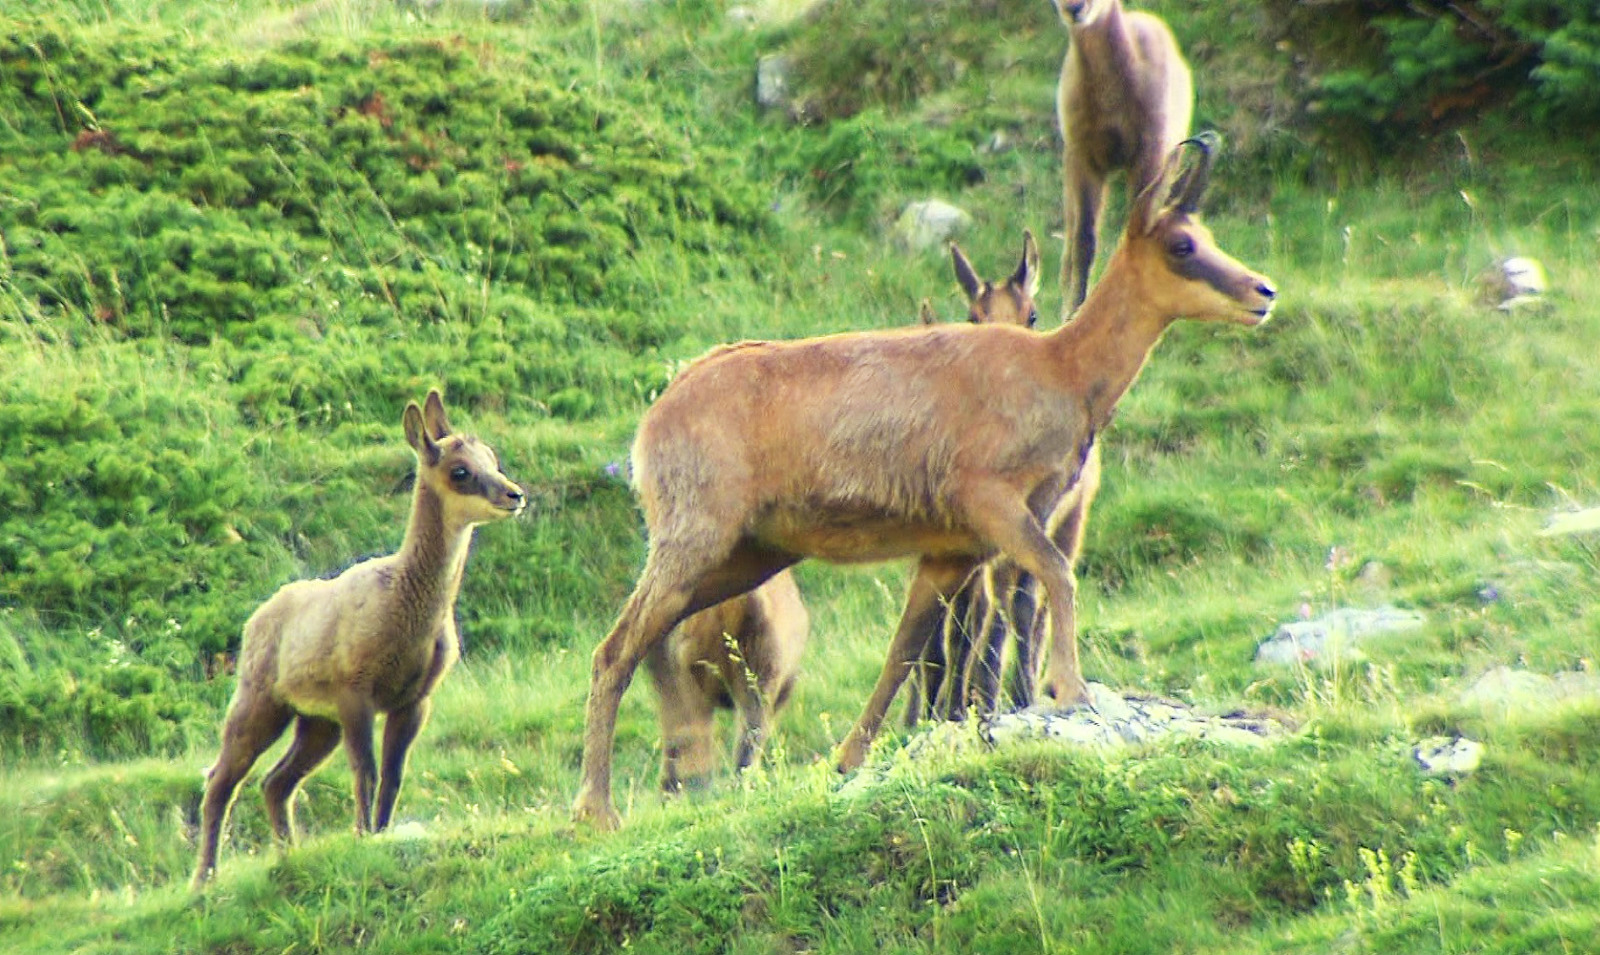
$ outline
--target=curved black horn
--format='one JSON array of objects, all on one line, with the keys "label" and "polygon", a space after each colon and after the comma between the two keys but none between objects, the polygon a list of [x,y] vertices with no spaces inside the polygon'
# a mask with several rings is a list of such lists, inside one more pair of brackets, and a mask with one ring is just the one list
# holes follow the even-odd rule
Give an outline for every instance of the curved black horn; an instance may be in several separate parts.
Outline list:
[{"label": "curved black horn", "polygon": [[1221,137],[1213,131],[1207,130],[1178,144],[1178,149],[1188,146],[1194,146],[1200,153],[1197,163],[1184,172],[1172,189],[1172,204],[1182,212],[1192,214],[1198,210],[1200,200],[1208,187],[1211,170],[1216,154],[1221,145]]}]

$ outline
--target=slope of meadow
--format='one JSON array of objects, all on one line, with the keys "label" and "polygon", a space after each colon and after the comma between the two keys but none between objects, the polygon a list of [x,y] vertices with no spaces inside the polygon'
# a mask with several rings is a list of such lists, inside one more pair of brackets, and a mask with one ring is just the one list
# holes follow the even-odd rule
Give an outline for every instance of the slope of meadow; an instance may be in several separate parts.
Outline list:
[{"label": "slope of meadow", "polygon": [[[53,2],[0,15],[0,866],[0,950],[23,952],[543,951],[1556,952],[1600,951],[1600,706],[1589,700],[1482,706],[1461,692],[1491,668],[1591,672],[1600,634],[1600,539],[1540,533],[1552,514],[1599,503],[1600,190],[1586,144],[1509,114],[1412,142],[1341,143],[1304,108],[1308,80],[1272,4],[1161,5],[1197,66],[1200,123],[1226,133],[1209,219],[1222,245],[1278,282],[1282,307],[1264,328],[1175,327],[1103,436],[1106,475],[1080,569],[1080,625],[1090,679],[1216,707],[1269,711],[1296,727],[1287,740],[1247,752],[1204,742],[1158,742],[1124,753],[954,749],[906,760],[892,731],[876,753],[896,766],[882,785],[843,789],[826,764],[874,679],[905,581],[904,567],[800,568],[814,629],[805,671],[761,769],[682,803],[657,798],[653,701],[641,685],[624,702],[617,742],[621,833],[596,836],[569,825],[590,651],[631,586],[644,546],[621,466],[636,417],[677,365],[717,342],[907,324],[924,296],[951,319],[963,312],[944,254],[896,250],[886,228],[904,202],[936,194],[973,210],[963,247],[990,277],[1013,268],[1023,227],[1047,237],[1060,222],[1051,97],[1064,38],[1048,9],[981,1],[748,4],[749,23],[720,2],[286,5]],[[306,844],[275,854],[255,792],[242,791],[213,891],[189,897],[193,814],[245,615],[286,579],[326,573],[399,542],[411,465],[399,409],[435,384],[534,495],[528,516],[479,533],[458,610],[466,647],[413,754],[396,835],[355,840],[342,759],[312,777],[299,806]],[[1428,623],[1328,668],[1257,668],[1253,648],[1280,622],[1346,605],[1418,610]],[[1540,305],[1507,313],[1483,303],[1476,278],[1498,255],[1539,257],[1553,288]],[[799,62],[796,122],[750,104],[756,58],[782,49]],[[1461,779],[1424,776],[1410,754],[1418,738],[1462,734],[1486,745],[1482,767]],[[1040,312],[1056,312],[1052,264]]]}]

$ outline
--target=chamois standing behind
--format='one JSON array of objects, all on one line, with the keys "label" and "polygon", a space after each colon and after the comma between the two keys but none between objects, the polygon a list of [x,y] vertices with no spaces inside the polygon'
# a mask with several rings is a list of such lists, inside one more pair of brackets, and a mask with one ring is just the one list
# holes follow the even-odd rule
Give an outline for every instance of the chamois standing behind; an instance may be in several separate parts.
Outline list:
[{"label": "chamois standing behind", "polygon": [[1070,38],[1061,71],[1057,99],[1058,119],[1063,140],[1063,201],[1065,245],[1062,262],[1062,315],[1064,319],[1083,303],[1097,247],[1098,226],[1112,173],[1126,172],[1129,197],[1137,196],[1156,180],[1171,149],[1188,135],[1193,111],[1193,79],[1170,28],[1159,17],[1143,11],[1124,11],[1120,0],[1053,0]]},{"label": "chamois standing behind", "polygon": [[[344,740],[354,778],[355,826],[358,834],[387,827],[401,786],[407,751],[427,719],[431,693],[460,654],[454,609],[475,525],[518,515],[526,503],[522,490],[502,473],[494,450],[475,438],[452,432],[439,391],[433,390],[421,409],[412,401],[403,412],[404,433],[418,460],[410,517],[399,552],[360,562],[332,579],[302,580],[284,585],[252,614],[244,627],[236,690],[223,726],[221,752],[209,771],[202,803],[201,839],[194,887],[201,888],[214,872],[221,830],[235,790],[259,756],[295,722],[293,742],[262,783],[267,813],[275,838],[283,845],[295,839],[292,799],[298,785]],[[373,748],[374,721],[377,713],[386,713],[380,781]]]},{"label": "chamois standing behind", "polygon": [[665,639],[653,645],[645,660],[656,691],[663,749],[660,787],[669,794],[705,785],[715,770],[714,711],[718,706],[734,708],[741,729],[736,749],[736,768],[742,772],[758,759],[775,713],[784,705],[793,687],[809,633],[809,618],[792,573],[785,569],[750,591],[688,617]]},{"label": "chamois standing behind", "polygon": [[[980,563],[1002,553],[1043,583],[1052,618],[1070,621],[1071,567],[1042,527],[1042,518],[1077,477],[1088,449],[1168,326],[1181,317],[1257,325],[1269,316],[1276,292],[1269,281],[1220,250],[1196,213],[1211,167],[1214,139],[1193,140],[1200,161],[1186,167],[1183,150],[1174,150],[1159,182],[1135,200],[1122,241],[1077,319],[1045,335],[1006,324],[955,324],[848,333],[795,341],[747,342],[715,349],[683,370],[644,414],[632,450],[633,473],[650,540],[645,567],[615,626],[594,652],[576,818],[607,828],[620,823],[610,796],[617,707],[639,663],[684,617],[750,589],[805,557],[857,563],[914,555],[920,560],[883,669],[858,721],[835,753],[840,772],[859,766],[909,668],[916,662],[947,601]],[[1062,627],[1048,654],[1043,691],[1063,706],[1088,698],[1070,628]]]},{"label": "chamois standing behind", "polygon": [[[943,701],[946,685],[954,686],[948,675],[965,671],[974,637],[985,632],[985,626],[998,626],[1003,631],[1004,623],[994,611],[992,593],[1008,579],[1003,560],[986,564],[952,597],[939,634],[927,642],[919,665],[908,676],[907,725],[948,708]],[[1014,273],[998,284],[982,279],[957,244],[951,243],[952,269],[968,304],[968,320],[974,324],[1000,323],[1032,328],[1037,322],[1036,296],[1040,279],[1039,252],[1031,231],[1024,230],[1023,255]],[[922,324],[933,324],[935,319],[927,298],[921,303]]]}]

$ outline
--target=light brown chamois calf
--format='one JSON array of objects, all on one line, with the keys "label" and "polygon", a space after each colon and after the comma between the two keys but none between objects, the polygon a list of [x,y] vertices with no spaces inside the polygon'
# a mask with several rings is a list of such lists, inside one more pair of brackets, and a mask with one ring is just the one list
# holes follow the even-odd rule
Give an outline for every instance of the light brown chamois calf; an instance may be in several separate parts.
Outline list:
[{"label": "light brown chamois calf", "polygon": [[1192,74],[1169,27],[1153,13],[1124,11],[1120,0],[1053,0],[1070,36],[1058,86],[1057,109],[1063,144],[1063,201],[1065,246],[1062,263],[1062,315],[1064,319],[1084,301],[1097,248],[1098,227],[1111,174],[1126,172],[1129,197],[1136,196],[1156,180],[1171,149],[1189,133],[1194,101]]},{"label": "light brown chamois calf", "polygon": [[[908,676],[907,725],[949,708],[943,701],[943,694],[955,691],[948,673],[965,671],[973,641],[989,626],[1005,627],[995,613],[990,596],[1001,560],[984,565],[951,599],[942,625],[926,643],[920,663]],[[1031,231],[1024,230],[1023,255],[1014,273],[998,284],[982,279],[956,243],[951,245],[953,271],[968,304],[968,320],[975,324],[999,323],[1032,328],[1037,322],[1035,299],[1040,279],[1039,251]],[[934,324],[935,318],[927,299],[922,300],[921,317],[923,324]]]},{"label": "light brown chamois calf", "polygon": [[[1136,199],[1123,240],[1076,320],[1046,335],[1006,324],[952,324],[850,333],[796,341],[746,342],[716,349],[684,369],[643,416],[632,452],[634,480],[648,529],[649,552],[636,588],[594,655],[576,817],[602,827],[617,826],[610,777],[618,705],[640,661],[686,616],[748,590],[805,557],[859,563],[915,555],[919,563],[883,669],[858,721],[835,753],[840,772],[859,766],[909,668],[916,663],[945,602],[980,563],[1002,553],[1042,582],[1053,618],[1070,619],[1071,568],[1042,525],[1044,514],[1076,479],[1088,449],[1168,326],[1181,317],[1256,325],[1268,318],[1276,294],[1269,281],[1220,250],[1196,213],[1211,165],[1213,139],[1193,141],[1200,161],[1185,167],[1183,150],[1175,150],[1160,182]],[[1087,699],[1074,640],[1053,640],[1042,691],[1063,706]]]},{"label": "light brown chamois calf", "polygon": [[758,759],[775,713],[784,705],[792,689],[809,634],[809,618],[792,573],[784,569],[754,589],[686,618],[667,639],[653,645],[645,660],[657,694],[663,749],[660,787],[669,794],[706,785],[715,770],[714,711],[720,706],[734,709],[741,728],[736,749],[736,768],[742,772]]},{"label": "light brown chamois calf", "polygon": [[[327,758],[343,737],[353,774],[356,832],[383,830],[389,823],[402,780],[407,752],[427,718],[430,694],[460,654],[453,611],[475,525],[518,515],[526,503],[522,490],[502,473],[494,451],[476,438],[452,433],[439,391],[429,391],[424,408],[411,401],[403,413],[404,433],[418,460],[410,517],[399,552],[358,563],[333,578],[287,583],[253,613],[244,627],[236,690],[223,725],[221,752],[209,771],[202,803],[199,858],[193,885],[201,888],[214,872],[221,830],[235,790],[258,758],[294,722],[293,743],[263,781],[267,815],[277,841],[286,844],[294,839],[292,797],[303,779]],[[381,774],[373,750],[374,720],[385,713]]]}]

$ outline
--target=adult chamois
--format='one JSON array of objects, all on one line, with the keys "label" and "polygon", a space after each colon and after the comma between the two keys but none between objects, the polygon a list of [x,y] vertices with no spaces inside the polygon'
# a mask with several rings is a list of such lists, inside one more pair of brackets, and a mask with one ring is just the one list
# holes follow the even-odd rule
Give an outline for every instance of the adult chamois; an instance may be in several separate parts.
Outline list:
[{"label": "adult chamois", "polygon": [[[294,722],[293,743],[263,781],[267,815],[276,839],[284,845],[294,840],[292,797],[303,779],[326,759],[343,737],[354,778],[356,832],[380,831],[388,825],[402,781],[407,751],[427,719],[431,693],[460,654],[453,611],[475,525],[520,514],[526,501],[522,490],[502,473],[494,451],[476,438],[453,433],[439,391],[432,390],[421,408],[411,401],[403,411],[403,430],[418,462],[409,520],[399,552],[357,563],[332,579],[301,580],[284,585],[251,615],[244,627],[236,690],[224,722],[220,755],[208,771],[201,809],[200,849],[193,885],[200,889],[214,873],[221,830],[235,790],[258,758]],[[385,714],[381,778],[373,747],[374,721],[377,713]]]},{"label": "adult chamois", "polygon": [[1126,172],[1129,197],[1136,196],[1156,180],[1171,149],[1189,134],[1194,99],[1192,74],[1169,27],[1159,17],[1145,12],[1124,10],[1120,0],[1053,0],[1070,38],[1059,79],[1057,109],[1062,141],[1064,236],[1062,267],[1062,319],[1083,303],[1097,247],[1098,226],[1112,173]]},{"label": "adult chamois", "polygon": [[[886,662],[862,714],[835,754],[840,772],[859,766],[908,670],[917,661],[946,601],[979,564],[1001,553],[1042,582],[1054,620],[1071,619],[1072,568],[1041,525],[1043,514],[1077,478],[1088,449],[1168,326],[1180,318],[1258,324],[1268,318],[1277,293],[1269,281],[1220,250],[1196,214],[1212,165],[1214,138],[1190,140],[1198,161],[1185,165],[1186,149],[1175,149],[1157,182],[1134,201],[1126,232],[1101,281],[1074,321],[1046,334],[1004,324],[956,324],[849,333],[788,342],[745,342],[715,349],[683,370],[644,415],[632,449],[633,473],[650,540],[645,568],[611,632],[594,651],[576,818],[608,829],[620,823],[611,799],[611,764],[618,705],[640,661],[683,617],[742,593],[805,557],[856,563],[914,555],[919,561]],[[1063,706],[1087,699],[1074,640],[1052,640],[1042,691]]]}]

